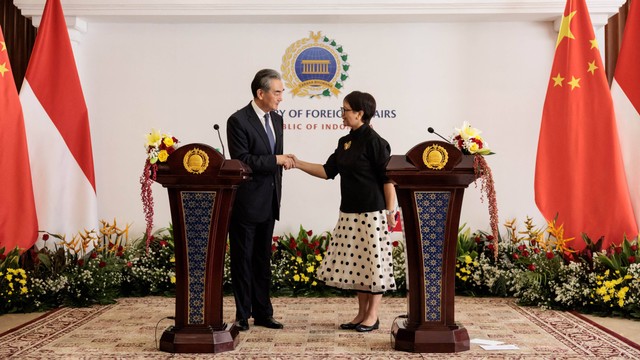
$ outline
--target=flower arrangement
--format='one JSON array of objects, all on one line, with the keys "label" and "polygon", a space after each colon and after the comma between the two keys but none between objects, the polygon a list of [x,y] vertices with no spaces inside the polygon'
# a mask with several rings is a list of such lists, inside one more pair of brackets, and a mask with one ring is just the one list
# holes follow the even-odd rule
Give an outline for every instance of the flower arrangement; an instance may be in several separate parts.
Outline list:
[{"label": "flower arrangement", "polygon": [[497,242],[498,238],[498,213],[496,193],[491,169],[483,156],[494,154],[491,150],[487,143],[481,135],[481,131],[472,127],[469,123],[465,121],[460,128],[455,128],[455,131],[451,138],[451,142],[466,155],[474,155],[474,171],[476,180],[480,179],[481,185],[480,190],[483,195],[482,200],[485,195],[488,201],[488,207],[490,218],[490,222],[494,243],[494,257],[497,257],[498,246]]},{"label": "flower arrangement", "polygon": [[461,128],[455,128],[455,132],[452,136],[452,143],[466,155],[472,155],[476,154],[483,155],[489,155],[493,154],[488,145],[480,134],[483,133],[479,130],[472,127],[469,123],[465,121]]},{"label": "flower arrangement", "polygon": [[[456,293],[461,295],[515,297],[520,304],[601,314],[640,318],[640,251],[637,238],[603,249],[586,237],[587,249],[578,252],[572,249],[563,235],[562,226],[551,220],[544,228],[535,227],[531,218],[526,218],[524,230],[519,229],[514,219],[504,223],[505,230],[498,240],[498,257],[494,257],[494,235],[480,231],[472,232],[464,226],[459,229],[456,270]],[[47,233],[42,234],[42,240],[59,239],[56,249],[29,250],[21,255],[16,248],[8,253],[0,247],[0,295],[7,300],[0,305],[0,313],[38,311],[62,305],[83,306],[99,303],[109,303],[121,296],[169,295],[175,292],[175,265],[173,233],[171,227],[154,232],[147,252],[145,235],[132,241],[128,240],[128,226],[119,227],[105,221],[98,231],[86,231],[75,241],[62,241],[64,237]],[[272,290],[275,295],[294,296],[340,296],[353,294],[324,286],[315,277],[315,271],[326,251],[330,233],[326,232],[317,235],[301,226],[297,234],[286,234],[275,237],[272,246]],[[405,254],[403,241],[393,241],[394,275],[398,291],[388,293],[392,296],[403,296],[406,292]],[[224,279],[225,290],[229,293],[230,277],[228,255],[225,260]],[[83,253],[82,236],[92,238],[90,246]]]},{"label": "flower arrangement", "polygon": [[177,149],[178,139],[166,133],[163,133],[153,128],[151,132],[145,135],[146,138],[145,147],[147,155],[143,172],[140,178],[141,188],[141,196],[146,224],[146,243],[147,251],[152,240],[152,234],[154,210],[154,206],[153,195],[151,185],[156,178],[157,168],[157,162],[166,162],[171,154]]}]

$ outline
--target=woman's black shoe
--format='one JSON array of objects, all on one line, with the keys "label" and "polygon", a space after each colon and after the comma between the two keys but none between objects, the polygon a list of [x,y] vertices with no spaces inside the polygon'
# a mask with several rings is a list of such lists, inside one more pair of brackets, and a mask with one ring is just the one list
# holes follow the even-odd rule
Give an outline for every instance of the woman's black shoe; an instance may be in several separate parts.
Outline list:
[{"label": "woman's black shoe", "polygon": [[355,324],[350,322],[348,323],[344,323],[340,325],[340,329],[347,330],[351,330],[356,329],[357,326],[361,324],[359,323]]},{"label": "woman's black shoe", "polygon": [[379,319],[377,319],[377,320],[372,326],[368,326],[360,324],[355,327],[355,330],[358,332],[369,332],[373,330],[375,330],[379,328]]}]

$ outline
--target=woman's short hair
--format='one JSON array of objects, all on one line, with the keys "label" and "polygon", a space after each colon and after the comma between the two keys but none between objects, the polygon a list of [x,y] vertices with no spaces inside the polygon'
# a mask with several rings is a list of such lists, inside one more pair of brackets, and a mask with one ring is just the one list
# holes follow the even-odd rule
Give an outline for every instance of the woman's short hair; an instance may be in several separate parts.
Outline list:
[{"label": "woman's short hair", "polygon": [[369,124],[371,119],[375,114],[376,106],[376,102],[373,96],[368,93],[358,91],[354,91],[346,95],[344,99],[350,106],[352,110],[357,111],[363,111],[362,119],[365,124]]}]

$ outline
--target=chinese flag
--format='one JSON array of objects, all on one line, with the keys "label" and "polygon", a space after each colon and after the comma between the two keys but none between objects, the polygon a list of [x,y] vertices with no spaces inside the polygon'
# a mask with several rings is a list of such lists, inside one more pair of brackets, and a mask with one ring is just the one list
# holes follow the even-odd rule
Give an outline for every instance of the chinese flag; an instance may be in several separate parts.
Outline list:
[{"label": "chinese flag", "polygon": [[88,114],[61,5],[59,0],[47,0],[20,95],[24,113],[37,213],[40,230],[66,235],[68,239],[83,230],[97,229],[97,201],[92,150]]},{"label": "chinese flag", "polygon": [[640,16],[640,5],[637,1],[633,1],[626,22],[622,45],[619,55],[611,91],[614,103],[622,152],[632,205],[635,213],[636,222],[640,224],[640,154],[638,146],[638,139],[640,139]]},{"label": "chinese flag", "polygon": [[5,248],[5,254],[18,246],[23,250],[30,248],[36,241],[38,233],[38,226],[35,207],[25,130],[22,110],[10,65],[5,41],[0,28],[0,143],[4,149],[0,155],[0,170],[3,174],[0,189],[0,249]]},{"label": "chinese flag", "polygon": [[603,247],[621,243],[624,235],[632,239],[638,232],[630,201],[619,144],[612,99],[585,0],[568,0],[565,9],[556,45],[555,55],[543,110],[535,173],[535,203],[548,221],[558,216],[557,224],[564,224],[565,238],[575,237],[570,246],[579,251],[586,246],[580,234],[584,233],[594,241],[604,235]]}]

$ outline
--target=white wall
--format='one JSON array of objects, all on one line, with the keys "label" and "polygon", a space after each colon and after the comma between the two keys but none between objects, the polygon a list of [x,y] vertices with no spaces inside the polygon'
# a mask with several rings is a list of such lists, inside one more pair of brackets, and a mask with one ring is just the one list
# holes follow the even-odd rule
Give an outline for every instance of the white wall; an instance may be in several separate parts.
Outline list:
[{"label": "white wall", "polygon": [[[487,158],[495,176],[500,220],[533,216],[537,224],[544,224],[534,202],[533,181],[537,141],[542,108],[557,35],[551,22],[497,22],[345,24],[151,24],[89,23],[87,32],[74,48],[89,112],[93,139],[100,217],[133,223],[132,234],[138,237],[145,227],[141,203],[139,178],[145,158],[143,135],[153,127],[170,132],[183,143],[200,142],[220,146],[211,125],[219,123],[224,138],[227,116],[250,101],[250,82],[257,69],[268,67],[280,70],[283,53],[293,42],[309,36],[309,31],[319,31],[341,44],[349,55],[349,76],[340,98],[304,99],[286,94],[281,109],[337,109],[348,92],[359,89],[373,94],[380,108],[397,110],[396,119],[374,119],[372,123],[377,131],[390,142],[393,154],[403,154],[419,142],[438,139],[425,130],[431,125],[446,137],[465,120],[480,129],[496,154]],[[281,221],[276,226],[276,234],[297,230],[300,224],[317,232],[332,229],[336,221],[339,201],[339,182],[312,178],[296,170],[285,172]],[[285,134],[285,150],[309,161],[324,162],[346,130],[287,130]],[[476,229],[489,230],[487,203],[481,203],[479,189],[472,184],[466,193],[461,221]],[[156,184],[154,188],[156,227],[166,226],[170,220],[166,190]],[[340,123],[339,119],[288,119],[284,122]]]}]

